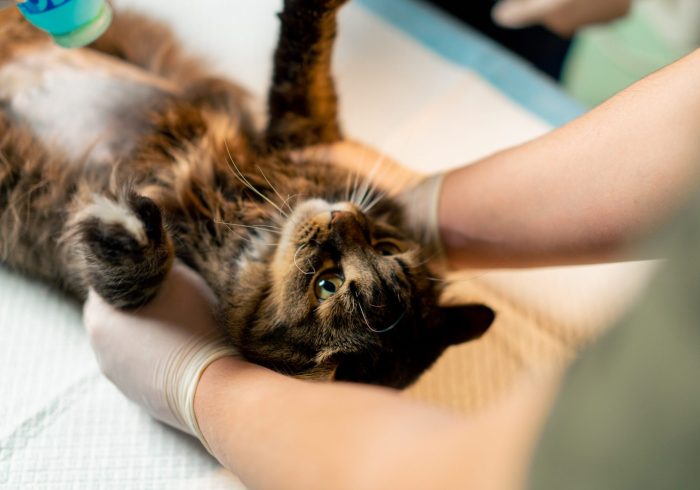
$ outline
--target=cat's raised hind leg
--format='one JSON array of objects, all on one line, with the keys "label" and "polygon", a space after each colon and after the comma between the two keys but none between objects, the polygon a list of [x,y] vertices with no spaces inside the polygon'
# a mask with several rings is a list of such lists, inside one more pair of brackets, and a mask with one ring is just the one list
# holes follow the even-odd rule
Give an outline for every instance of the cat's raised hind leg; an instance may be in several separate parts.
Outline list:
[{"label": "cat's raised hind leg", "polygon": [[285,0],[283,10],[279,15],[281,22],[280,34],[275,54],[272,83],[268,96],[268,125],[266,131],[266,139],[268,146],[274,149],[289,149],[339,141],[342,137],[337,115],[337,96],[331,72],[332,49],[336,33],[336,13],[346,0]]},{"label": "cat's raised hind leg", "polygon": [[172,243],[164,227],[162,213],[151,199],[126,189],[116,198],[93,194],[74,214],[68,224],[68,238],[75,250],[80,271],[88,285],[108,302],[116,307],[130,309],[144,305],[154,297],[172,264],[174,253]]}]

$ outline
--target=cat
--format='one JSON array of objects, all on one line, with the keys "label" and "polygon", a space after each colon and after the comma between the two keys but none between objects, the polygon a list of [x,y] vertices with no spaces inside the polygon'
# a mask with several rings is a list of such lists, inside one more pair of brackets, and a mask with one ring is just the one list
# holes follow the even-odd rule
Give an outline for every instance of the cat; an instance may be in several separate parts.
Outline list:
[{"label": "cat", "polygon": [[337,114],[338,101],[330,69],[337,12],[345,0],[286,0],[280,14],[281,28],[268,97],[268,123],[262,131],[255,128],[244,91],[230,81],[210,75],[198,60],[185,54],[166,27],[132,13],[118,12],[106,34],[87,49],[67,51],[52,46],[50,40],[14,13],[0,13],[0,189],[0,259],[7,266],[52,282],[82,300],[90,287],[116,308],[135,309],[152,299],[176,258],[200,273],[218,297],[217,318],[226,337],[246,359],[289,375],[307,378],[363,382],[402,388],[416,380],[448,346],[479,338],[493,322],[494,312],[484,305],[439,306],[443,283],[435,281],[427,263],[430,257],[406,228],[400,202],[366,185],[356,186],[356,174],[321,159],[292,159],[293,151],[343,140]]}]

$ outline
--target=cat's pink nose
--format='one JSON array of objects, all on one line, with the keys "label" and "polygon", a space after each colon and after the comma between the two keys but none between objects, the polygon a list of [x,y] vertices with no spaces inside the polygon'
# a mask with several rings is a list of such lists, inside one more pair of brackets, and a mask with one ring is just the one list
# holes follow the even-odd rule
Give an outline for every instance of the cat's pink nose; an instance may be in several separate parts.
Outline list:
[{"label": "cat's pink nose", "polygon": [[344,242],[348,240],[358,243],[363,243],[365,240],[364,236],[363,225],[360,221],[358,215],[351,211],[340,210],[336,211],[331,211],[331,219],[329,224],[332,231],[332,235]]},{"label": "cat's pink nose", "polygon": [[350,221],[356,221],[353,213],[349,211],[339,210],[331,211],[331,218],[330,225],[335,226],[340,225],[344,223],[348,223]]}]

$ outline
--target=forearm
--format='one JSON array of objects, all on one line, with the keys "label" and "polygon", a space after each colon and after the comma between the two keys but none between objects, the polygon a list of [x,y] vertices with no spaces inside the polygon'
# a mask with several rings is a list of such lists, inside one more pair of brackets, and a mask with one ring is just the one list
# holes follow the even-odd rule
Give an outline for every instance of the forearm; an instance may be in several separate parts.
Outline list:
[{"label": "forearm", "polygon": [[460,425],[460,419],[442,412],[430,410],[397,397],[387,390],[338,384],[320,384],[287,378],[262,368],[230,359],[227,363],[215,363],[206,371],[195,399],[195,410],[203,432],[218,459],[240,476],[245,483],[253,488],[320,488],[374,488],[382,488],[377,482],[399,464],[398,460],[412,457],[406,450],[417,444],[414,452],[420,452],[421,440],[437,437]]},{"label": "forearm", "polygon": [[700,162],[700,56],[699,51],[639,82],[604,104],[573,122],[534,141],[489,157],[473,165],[454,171],[445,177],[439,207],[439,220],[443,242],[452,266],[511,266],[595,261],[615,257],[633,241],[649,231],[678,206],[695,180]]},{"label": "forearm", "polygon": [[399,396],[393,391],[358,385],[318,383],[295,380],[234,359],[225,359],[212,364],[203,376],[195,398],[195,411],[204,435],[217,458],[240,477],[251,488],[321,488],[475,488],[512,488],[518,471],[511,471],[515,466],[523,469],[539,418],[532,415],[543,413],[542,393],[536,390],[531,398],[523,397],[482,421],[470,421],[435,408],[423,405]]}]

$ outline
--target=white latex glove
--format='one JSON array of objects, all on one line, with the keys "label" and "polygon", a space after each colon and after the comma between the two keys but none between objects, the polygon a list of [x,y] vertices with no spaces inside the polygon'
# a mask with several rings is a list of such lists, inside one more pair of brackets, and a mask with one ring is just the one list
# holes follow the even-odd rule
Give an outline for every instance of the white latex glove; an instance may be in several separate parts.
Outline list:
[{"label": "white latex glove", "polygon": [[130,399],[143,407],[155,418],[182,431],[198,437],[205,447],[209,450],[195,417],[193,404],[196,387],[203,372],[212,362],[222,357],[237,354],[233,348],[224,343],[215,323],[211,308],[216,301],[212,291],[196,273],[183,265],[176,263],[166,279],[159,293],[149,304],[135,312],[126,312],[115,309],[91,291],[84,308],[84,322],[99,365],[103,373]]},{"label": "white latex glove", "polygon": [[573,35],[577,29],[587,25],[606,22],[622,17],[628,13],[631,5],[631,0],[501,0],[493,9],[492,14],[494,21],[503,27],[518,28],[539,24],[544,25],[554,32],[566,37]]},{"label": "white latex glove", "polygon": [[439,203],[444,174],[440,173],[426,177],[411,187],[403,191],[397,196],[397,200],[403,205],[407,227],[412,233],[427,249],[430,260],[446,268],[446,259],[440,233],[439,220]]}]

